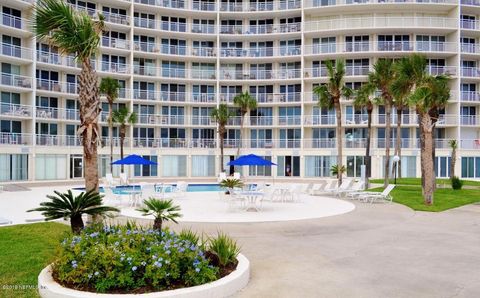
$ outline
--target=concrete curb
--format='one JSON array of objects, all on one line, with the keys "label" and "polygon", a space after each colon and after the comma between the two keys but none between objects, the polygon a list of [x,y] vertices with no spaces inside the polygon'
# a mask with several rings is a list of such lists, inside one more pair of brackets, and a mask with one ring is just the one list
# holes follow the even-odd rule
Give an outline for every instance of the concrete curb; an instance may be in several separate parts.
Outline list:
[{"label": "concrete curb", "polygon": [[237,269],[225,277],[210,283],[193,287],[160,292],[140,294],[100,294],[89,292],[79,291],[72,289],[66,288],[55,282],[51,274],[50,265],[44,268],[40,273],[38,277],[39,295],[44,298],[109,298],[128,298],[132,297],[139,298],[164,298],[168,297],[179,298],[198,298],[202,297],[217,298],[221,298],[231,296],[245,287],[248,283],[250,275],[250,261],[240,253],[237,258],[238,262]]}]

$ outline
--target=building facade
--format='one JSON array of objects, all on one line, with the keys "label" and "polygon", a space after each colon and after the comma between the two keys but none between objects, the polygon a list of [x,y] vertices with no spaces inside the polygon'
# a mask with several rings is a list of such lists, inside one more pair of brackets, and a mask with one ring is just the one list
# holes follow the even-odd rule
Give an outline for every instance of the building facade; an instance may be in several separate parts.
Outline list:
[{"label": "building facade", "polygon": [[[418,51],[428,57],[430,74],[450,74],[451,101],[441,113],[436,132],[436,169],[438,177],[448,177],[450,153],[448,140],[459,140],[456,174],[465,178],[480,178],[480,66],[480,0],[311,0],[304,1],[234,0],[201,1],[183,0],[66,0],[76,9],[85,11],[95,18],[100,13],[104,14],[107,28],[102,37],[100,51],[92,60],[100,77],[117,78],[122,86],[114,108],[126,107],[138,113],[138,123],[129,126],[125,146],[125,153],[135,153],[158,162],[158,166],[139,166],[131,169],[131,177],[211,177],[216,175],[221,164],[216,124],[209,115],[218,104],[227,103],[234,112],[233,97],[243,91],[249,91],[257,100],[259,107],[245,118],[245,135],[241,137],[240,116],[232,117],[225,139],[225,163],[234,158],[240,146],[240,154],[254,153],[269,158],[279,166],[270,169],[252,167],[243,169],[243,175],[312,178],[330,175],[330,168],[336,161],[335,111],[319,107],[312,88],[328,79],[324,62],[338,58],[346,61],[346,82],[353,89],[359,88],[377,59],[384,57],[398,58]],[[0,0],[2,10],[1,37],[0,181],[43,180],[60,180],[82,178],[82,150],[76,131],[79,124],[77,82],[80,69],[72,57],[59,55],[57,48],[36,40],[29,29],[34,0]],[[385,144],[385,107],[376,105],[373,120],[372,159],[372,177],[382,177],[385,145],[394,146],[396,137],[402,138],[402,176],[413,177],[420,175],[420,156],[416,113],[412,108],[403,110],[401,136],[396,135],[396,112],[392,113],[392,143]],[[342,106],[344,133],[343,144],[348,176],[359,176],[365,153],[367,113],[354,107],[351,100],[343,99]],[[110,147],[106,122],[109,107],[102,96],[100,167],[102,176],[107,172]],[[118,128],[113,129],[116,158],[119,153]]]}]

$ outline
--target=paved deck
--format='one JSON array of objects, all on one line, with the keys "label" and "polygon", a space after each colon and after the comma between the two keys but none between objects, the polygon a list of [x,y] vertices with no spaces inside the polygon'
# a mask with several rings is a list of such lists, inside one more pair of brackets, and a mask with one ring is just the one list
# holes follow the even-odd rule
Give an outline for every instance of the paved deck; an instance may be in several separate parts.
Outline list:
[{"label": "paved deck", "polygon": [[343,215],[311,220],[270,223],[215,224],[183,223],[173,228],[191,227],[196,230],[214,234],[219,228],[239,240],[243,252],[252,262],[251,283],[236,297],[433,297],[480,297],[480,205],[471,205],[440,213],[414,212],[404,206],[395,204],[379,204],[371,205],[359,203],[354,211]]}]

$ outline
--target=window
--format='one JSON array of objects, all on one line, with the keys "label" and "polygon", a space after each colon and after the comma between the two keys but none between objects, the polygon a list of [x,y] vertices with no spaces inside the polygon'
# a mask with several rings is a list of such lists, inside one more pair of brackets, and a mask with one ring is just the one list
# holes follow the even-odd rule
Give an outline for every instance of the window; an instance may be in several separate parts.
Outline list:
[{"label": "window", "polygon": [[[234,97],[239,94],[242,93],[242,86],[221,86],[221,91],[220,98],[221,102],[232,102]],[[273,91],[273,87],[272,85],[272,89]],[[258,102],[258,97],[257,100]]]},{"label": "window", "polygon": [[62,180],[67,178],[67,155],[42,154],[37,154],[35,157],[35,180]]},{"label": "window", "polygon": [[265,63],[263,64],[251,64],[250,67],[250,71],[249,78],[252,79],[271,79],[272,77],[272,70],[273,68],[272,63]]},{"label": "window", "polygon": [[192,165],[192,171],[191,175],[194,177],[208,177],[215,176],[215,156],[213,155],[192,155],[191,158],[192,162],[191,167]]},{"label": "window", "polygon": [[278,116],[279,125],[300,125],[301,123],[301,107],[297,106],[298,107],[292,106],[294,107],[279,107],[279,118]]},{"label": "window", "polygon": [[0,181],[13,181],[28,180],[28,154],[0,154]]},{"label": "window", "polygon": [[249,30],[248,32],[252,34],[261,34],[272,33],[274,29],[273,28],[274,20],[272,19],[267,19],[263,20],[250,20],[249,25]]},{"label": "window", "polygon": [[461,15],[460,22],[461,20],[461,28],[468,29],[477,29],[476,26],[476,17],[472,15]]},{"label": "window", "polygon": [[161,128],[161,135],[160,133],[162,147],[167,147],[171,148],[182,147],[185,145],[185,129],[183,128]]},{"label": "window", "polygon": [[155,76],[156,74],[155,60],[151,59],[143,58],[134,58],[133,63],[134,69],[134,73],[140,75]]},{"label": "window", "polygon": [[293,84],[291,85],[280,85],[280,101],[283,102],[299,102],[301,97],[301,84]]},{"label": "window", "polygon": [[413,50],[412,46],[410,44],[410,36],[408,35],[378,35],[378,50],[381,51],[409,51]]},{"label": "window", "polygon": [[221,22],[221,26],[220,33],[223,34],[241,34],[243,33],[242,26],[243,23],[242,20],[222,20]]},{"label": "window", "polygon": [[11,105],[17,105],[21,104],[21,97],[19,93],[1,92],[0,107],[0,114],[9,113],[14,111],[14,107]]},{"label": "window", "polygon": [[20,58],[22,57],[21,40],[20,38],[4,35],[2,36],[2,41],[1,54]]},{"label": "window", "polygon": [[249,52],[249,56],[256,57],[270,57],[274,55],[273,41],[262,41],[258,42],[250,42],[249,46],[250,48]]},{"label": "window", "polygon": [[184,102],[186,99],[186,85],[182,84],[161,84],[161,100],[164,101],[179,101]]},{"label": "window", "polygon": [[445,51],[445,36],[435,36],[421,35],[417,35],[416,38],[417,50],[420,51]]},{"label": "window", "polygon": [[352,52],[369,51],[369,36],[367,35],[363,35],[361,36],[346,36],[345,39],[345,50],[348,52]]},{"label": "window", "polygon": [[250,136],[251,134],[251,142],[250,144],[251,148],[273,148],[272,135],[273,135],[272,130],[273,129],[251,129]]},{"label": "window", "polygon": [[262,102],[260,103],[268,102],[272,102],[273,100],[273,90],[274,86],[272,85],[261,85],[259,86],[250,86],[249,88],[249,92],[251,96],[256,98],[257,102]]},{"label": "window", "polygon": [[134,12],[134,22],[135,26],[140,27],[146,28],[155,29],[155,15],[153,14],[144,13]]},{"label": "window", "polygon": [[369,71],[369,60],[370,59],[367,58],[363,59],[347,59],[345,65],[346,65],[345,70],[346,71],[345,75],[350,76],[367,75]]},{"label": "window", "polygon": [[283,177],[294,176],[300,176],[300,156],[278,156],[277,159],[277,176]]},{"label": "window", "polygon": [[[249,166],[249,176],[271,176],[272,174],[272,167],[270,166]],[[271,156],[261,156],[266,160],[270,161],[272,160]]]},{"label": "window", "polygon": [[321,38],[314,38],[313,41],[313,54],[326,53],[335,53],[336,51],[336,37],[325,37]]},{"label": "window", "polygon": [[155,95],[155,84],[151,82],[134,81],[133,83],[134,95],[133,93],[134,99],[141,99],[154,100],[156,99]]},{"label": "window", "polygon": [[6,26],[22,29],[22,25],[21,12],[22,11],[4,6],[3,5],[2,12],[3,12],[2,19],[2,24]]},{"label": "window", "polygon": [[186,28],[187,26],[186,22],[186,18],[173,17],[167,16],[162,16],[161,19],[161,30],[179,32],[186,32]]},{"label": "window", "polygon": [[185,78],[186,76],[185,62],[173,61],[162,61],[162,76],[164,77],[181,78]]},{"label": "window", "polygon": [[[146,177],[157,176],[157,165],[155,164],[153,165],[134,165],[134,176],[141,177]],[[142,158],[156,163],[157,161],[157,156],[143,155]]]},{"label": "window", "polygon": [[155,37],[148,36],[142,35],[134,35],[134,39],[133,39],[135,47],[135,50],[138,50],[146,52],[152,52],[157,51],[155,41]]},{"label": "window", "polygon": [[305,177],[331,177],[331,172],[330,170],[332,165],[336,164],[336,156],[305,156]]},{"label": "window", "polygon": [[195,19],[193,20],[192,29],[192,33],[197,33],[214,34],[215,32],[215,21],[213,20]]},{"label": "window", "polygon": [[280,148],[300,148],[301,140],[301,130],[299,129],[280,129]]},{"label": "window", "polygon": [[191,75],[193,79],[215,79],[216,67],[214,63],[203,63],[193,62],[192,65],[192,73]]},{"label": "window", "polygon": [[347,162],[346,166],[347,170],[347,176],[350,177],[361,177],[361,165],[364,165],[364,156],[347,156]]},{"label": "window", "polygon": [[436,177],[449,178],[450,176],[450,169],[451,157],[443,156],[436,156],[435,159],[435,165]]},{"label": "window", "polygon": [[273,118],[272,114],[273,108],[269,107],[257,107],[257,109],[251,111],[250,114],[250,124],[253,125],[273,125]]},{"label": "window", "polygon": [[215,101],[215,86],[213,85],[193,85],[192,88],[193,101],[196,102],[211,102]]}]

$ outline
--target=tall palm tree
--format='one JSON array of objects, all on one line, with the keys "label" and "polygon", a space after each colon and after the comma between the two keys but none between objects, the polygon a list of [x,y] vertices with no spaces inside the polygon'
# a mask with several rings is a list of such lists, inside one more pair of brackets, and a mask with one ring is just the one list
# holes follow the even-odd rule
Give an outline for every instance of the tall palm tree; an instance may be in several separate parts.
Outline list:
[{"label": "tall palm tree", "polygon": [[[336,62],[330,61],[326,61],[326,67],[328,74],[328,80],[326,84],[319,85],[312,90],[319,97],[319,106],[328,108],[329,109],[334,108],[336,113],[336,129],[337,151],[337,167],[342,168],[343,150],[342,113],[340,101],[342,96],[348,98],[353,94],[352,89],[346,87],[344,80],[345,72],[345,64],[343,60],[337,60]],[[342,175],[341,171],[337,171],[337,177],[340,185],[342,182]]]},{"label": "tall palm tree", "polygon": [[[120,138],[120,156],[122,160],[124,156],[124,142],[126,135],[126,133],[127,125],[131,125],[137,122],[137,115],[135,112],[131,112],[126,108],[121,108],[121,109],[113,111],[113,116],[112,114],[113,122],[119,124],[120,126],[119,134]],[[121,165],[121,171],[123,174],[124,170],[124,165]]]},{"label": "tall palm tree", "polygon": [[106,95],[109,106],[109,111],[108,122],[109,128],[110,150],[110,171],[112,174],[113,170],[113,121],[112,117],[113,113],[113,105],[114,101],[118,98],[118,91],[120,87],[118,80],[110,77],[106,77],[101,80],[100,87],[100,92]]},{"label": "tall palm tree", "polygon": [[40,203],[41,207],[29,210],[26,212],[40,211],[44,217],[45,215],[45,220],[53,220],[62,218],[65,219],[69,218],[72,231],[75,234],[79,234],[84,227],[84,223],[82,217],[83,214],[87,214],[93,216],[103,216],[110,212],[120,212],[117,208],[102,205],[102,200],[103,196],[99,195],[94,189],[87,192],[83,192],[76,196],[73,195],[71,190],[65,193],[61,193],[57,191],[54,191],[55,195],[47,195],[47,197],[50,201]]},{"label": "tall palm tree", "polygon": [[[246,91],[242,93],[235,96],[233,100],[234,105],[239,108],[240,112],[241,120],[240,118],[241,140],[242,138],[242,141],[246,134],[244,132],[244,121],[245,116],[248,112],[257,108],[257,103],[256,99],[252,96],[250,95],[248,91]],[[241,142],[238,145],[237,152],[237,157],[240,153]]]},{"label": "tall palm tree", "polygon": [[405,98],[401,96],[394,96],[394,101],[393,103],[396,110],[397,118],[396,134],[395,151],[395,155],[399,157],[399,159],[397,162],[396,167],[397,173],[397,177],[400,178],[402,177],[401,166],[401,158],[402,154],[401,151],[402,147],[401,138],[401,130],[403,118],[403,109],[409,105],[405,102]]},{"label": "tall palm tree", "polygon": [[173,200],[161,200],[153,198],[150,198],[143,201],[144,207],[136,209],[137,211],[142,212],[144,216],[153,215],[154,217],[154,223],[153,228],[157,230],[161,231],[162,227],[162,223],[165,221],[172,221],[177,223],[176,219],[182,216],[180,212],[181,208],[177,205],[173,205]]},{"label": "tall palm tree", "polygon": [[452,179],[455,175],[456,155],[457,157],[458,141],[456,140],[450,140],[448,143],[450,147],[452,150],[450,164],[450,171],[449,175]]},{"label": "tall palm tree", "polygon": [[368,74],[368,80],[367,84],[369,89],[375,89],[380,91],[380,96],[385,107],[385,158],[386,160],[384,164],[384,188],[389,184],[390,160],[391,127],[391,115],[393,100],[392,85],[395,80],[395,71],[393,67],[393,60],[389,59],[379,59],[373,66],[373,71]]},{"label": "tall palm tree", "polygon": [[35,9],[33,29],[37,38],[57,47],[62,54],[74,55],[75,59],[81,64],[81,72],[79,76],[79,82],[80,126],[78,132],[82,139],[85,171],[85,185],[87,190],[94,190],[98,192],[99,179],[98,174],[97,145],[99,134],[98,119],[101,112],[98,85],[98,78],[90,60],[98,49],[101,35],[105,28],[102,14],[98,20],[93,20],[88,14],[76,11],[65,2],[60,0],[38,0]]},{"label": "tall palm tree", "polygon": [[372,116],[375,103],[379,100],[373,96],[371,96],[375,94],[375,90],[371,88],[373,85],[363,85],[361,89],[357,91],[355,96],[354,105],[359,108],[365,108],[367,112],[368,119],[367,120],[367,137],[365,158],[366,174],[366,186],[368,189],[368,180],[371,176],[371,160],[370,147],[372,131],[371,126],[372,120]]},{"label": "tall palm tree", "polygon": [[214,108],[211,113],[211,118],[215,120],[217,122],[220,146],[220,153],[221,157],[220,162],[220,172],[223,172],[224,168],[223,161],[224,163],[224,136],[226,132],[226,126],[228,123],[229,119],[233,116],[234,116],[233,112],[231,112],[226,104],[221,104],[217,107],[219,108]]},{"label": "tall palm tree", "polygon": [[414,54],[399,61],[398,69],[399,71],[395,88],[400,88],[404,90],[409,90],[408,97],[408,101],[410,105],[415,107],[419,120],[419,124],[421,151],[422,192],[422,194],[426,205],[432,205],[434,200],[435,180],[435,174],[433,153],[434,149],[434,131],[437,119],[433,117],[434,111],[443,108],[449,100],[450,92],[448,85],[449,78],[445,76],[431,76],[426,72],[427,62],[425,56]]}]

